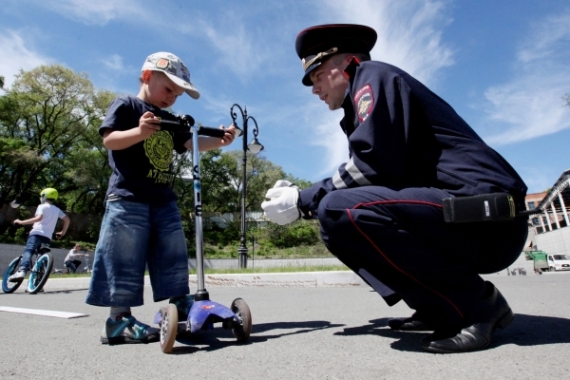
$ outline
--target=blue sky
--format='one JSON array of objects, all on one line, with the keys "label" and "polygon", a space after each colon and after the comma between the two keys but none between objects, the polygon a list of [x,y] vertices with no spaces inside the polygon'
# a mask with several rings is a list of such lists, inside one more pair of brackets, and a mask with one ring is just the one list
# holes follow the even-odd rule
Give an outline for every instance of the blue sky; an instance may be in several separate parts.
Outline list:
[{"label": "blue sky", "polygon": [[[258,121],[260,142],[265,146],[264,156],[296,177],[314,181],[330,176],[347,157],[346,140],[337,124],[342,117],[341,111],[332,112],[301,83],[302,67],[294,48],[295,37],[303,28],[324,23],[360,23],[376,28],[379,37],[371,58],[399,66],[422,81],[443,98],[494,148],[506,158],[525,180],[531,193],[549,188],[564,170],[570,168],[570,107],[565,107],[562,97],[570,91],[570,3],[566,0],[482,0],[474,1],[430,0],[212,0],[206,1],[172,0],[151,1],[143,0],[3,0],[0,10],[0,75],[5,76],[8,88],[20,69],[29,70],[43,64],[61,64],[77,72],[85,72],[97,88],[123,93],[137,94],[139,71],[146,56],[157,51],[169,51],[182,58],[190,70],[192,83],[202,92],[198,101],[184,95],[173,108],[178,113],[192,115],[200,123],[211,126],[231,123],[230,108],[236,102]],[[228,149],[242,149],[240,139]]]}]

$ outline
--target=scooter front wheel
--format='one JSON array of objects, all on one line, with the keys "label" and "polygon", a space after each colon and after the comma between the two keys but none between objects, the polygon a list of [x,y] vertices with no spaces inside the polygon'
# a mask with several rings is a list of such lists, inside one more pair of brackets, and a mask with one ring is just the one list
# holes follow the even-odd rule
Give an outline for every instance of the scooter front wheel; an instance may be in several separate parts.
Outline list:
[{"label": "scooter front wheel", "polygon": [[176,337],[178,329],[178,311],[176,305],[169,303],[168,306],[162,309],[162,320],[160,324],[160,343],[163,353],[171,353]]},{"label": "scooter front wheel", "polygon": [[249,337],[251,333],[252,329],[252,320],[251,313],[249,307],[245,301],[241,298],[237,298],[232,302],[231,309],[241,320],[241,325],[235,326],[232,330],[234,336],[239,342],[246,341]]}]

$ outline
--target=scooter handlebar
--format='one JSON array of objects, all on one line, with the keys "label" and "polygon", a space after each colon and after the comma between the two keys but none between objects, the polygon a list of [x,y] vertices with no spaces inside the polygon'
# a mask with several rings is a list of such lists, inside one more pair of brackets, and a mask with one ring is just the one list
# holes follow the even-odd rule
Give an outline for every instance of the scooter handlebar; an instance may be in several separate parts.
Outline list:
[{"label": "scooter handlebar", "polygon": [[[178,117],[179,121],[167,120],[161,120],[160,125],[162,130],[177,132],[190,132],[190,128],[194,125],[194,119],[189,115],[186,115]],[[223,129],[201,126],[198,131],[198,135],[201,135],[213,137],[223,137],[225,134],[225,130]]]},{"label": "scooter handlebar", "polygon": [[189,132],[192,125],[189,125],[181,120],[180,121],[166,120],[161,120],[160,123],[161,130],[163,130],[175,132]]},{"label": "scooter handlebar", "polygon": [[209,127],[200,127],[199,131],[198,129],[198,134],[213,137],[218,137],[222,138],[225,134],[225,130],[224,129]]}]

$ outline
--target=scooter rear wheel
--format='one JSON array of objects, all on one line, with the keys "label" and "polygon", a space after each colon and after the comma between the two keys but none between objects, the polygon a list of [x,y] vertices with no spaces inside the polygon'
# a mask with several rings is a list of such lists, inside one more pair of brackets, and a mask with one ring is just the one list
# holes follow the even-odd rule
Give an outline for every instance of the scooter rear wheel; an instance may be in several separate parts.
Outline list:
[{"label": "scooter rear wheel", "polygon": [[249,307],[245,301],[241,298],[237,298],[232,302],[231,309],[241,320],[242,324],[235,327],[232,330],[234,336],[239,342],[246,341],[249,337],[251,333],[252,329],[252,320],[251,313]]},{"label": "scooter rear wheel", "polygon": [[160,343],[163,353],[171,353],[176,337],[178,329],[178,311],[176,305],[172,304],[167,304],[169,305],[161,310],[162,314],[162,320],[160,324]]}]

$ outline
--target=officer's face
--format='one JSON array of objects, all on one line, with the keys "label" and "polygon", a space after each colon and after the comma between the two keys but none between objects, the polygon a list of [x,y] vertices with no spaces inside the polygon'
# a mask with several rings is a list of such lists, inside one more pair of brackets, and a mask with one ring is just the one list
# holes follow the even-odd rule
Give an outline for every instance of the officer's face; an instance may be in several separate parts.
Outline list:
[{"label": "officer's face", "polygon": [[339,62],[334,57],[327,60],[316,69],[310,73],[310,78],[313,84],[312,92],[328,105],[330,110],[335,110],[341,108],[345,95],[348,84],[348,80],[343,73],[344,69],[347,64],[347,60],[345,59]]}]

